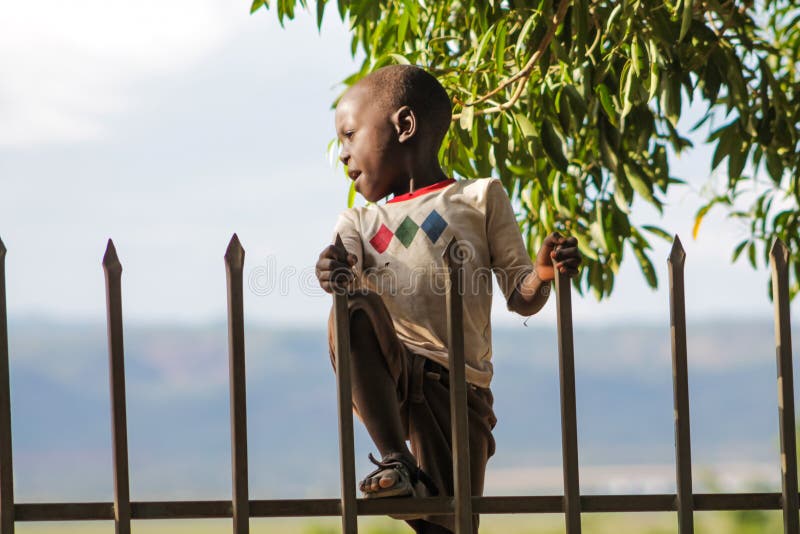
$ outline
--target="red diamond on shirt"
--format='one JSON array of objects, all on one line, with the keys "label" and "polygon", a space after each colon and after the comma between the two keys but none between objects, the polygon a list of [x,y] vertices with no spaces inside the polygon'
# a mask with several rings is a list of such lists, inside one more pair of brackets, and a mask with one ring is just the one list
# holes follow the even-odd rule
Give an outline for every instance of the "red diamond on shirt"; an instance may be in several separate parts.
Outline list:
[{"label": "red diamond on shirt", "polygon": [[369,242],[375,250],[379,253],[383,253],[388,246],[393,236],[393,232],[387,228],[383,223],[381,225],[377,233],[371,238]]}]

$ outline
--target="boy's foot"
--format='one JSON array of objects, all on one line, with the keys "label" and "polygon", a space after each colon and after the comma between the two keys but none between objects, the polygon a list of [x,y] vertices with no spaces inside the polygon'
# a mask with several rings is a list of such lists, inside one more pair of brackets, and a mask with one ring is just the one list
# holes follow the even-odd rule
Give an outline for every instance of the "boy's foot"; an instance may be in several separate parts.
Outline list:
[{"label": "boy's foot", "polygon": [[438,494],[432,480],[422,471],[418,467],[413,460],[399,453],[394,453],[386,456],[379,461],[370,453],[370,459],[378,468],[366,476],[360,483],[360,489],[366,498],[376,498],[402,496],[418,497]]}]

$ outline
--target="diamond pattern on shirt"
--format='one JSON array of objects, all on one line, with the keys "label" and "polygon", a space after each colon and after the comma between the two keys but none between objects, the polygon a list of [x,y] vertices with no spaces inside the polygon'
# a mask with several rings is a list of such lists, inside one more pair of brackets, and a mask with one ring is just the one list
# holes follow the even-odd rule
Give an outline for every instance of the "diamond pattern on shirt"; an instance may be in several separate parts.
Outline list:
[{"label": "diamond pattern on shirt", "polygon": [[419,228],[419,227],[410,217],[406,216],[401,223],[395,232],[395,235],[402,244],[407,248],[409,247],[415,236]]},{"label": "diamond pattern on shirt", "polygon": [[420,227],[426,234],[434,245],[448,224],[438,213],[435,209],[425,219]]},{"label": "diamond pattern on shirt", "polygon": [[369,241],[373,248],[379,253],[383,253],[389,245],[394,234],[383,224],[382,224],[377,232]]}]

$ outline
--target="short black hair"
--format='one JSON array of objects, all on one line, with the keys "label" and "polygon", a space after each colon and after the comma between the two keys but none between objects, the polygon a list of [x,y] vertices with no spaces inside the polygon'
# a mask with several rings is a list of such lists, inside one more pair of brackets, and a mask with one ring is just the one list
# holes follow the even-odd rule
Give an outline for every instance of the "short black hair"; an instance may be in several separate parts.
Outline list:
[{"label": "short black hair", "polygon": [[447,92],[435,77],[422,68],[411,65],[396,64],[377,69],[360,80],[358,84],[365,84],[370,92],[375,98],[375,103],[393,111],[403,106],[409,106],[421,119],[421,128],[427,131],[438,148],[449,128],[452,117],[452,104]]}]

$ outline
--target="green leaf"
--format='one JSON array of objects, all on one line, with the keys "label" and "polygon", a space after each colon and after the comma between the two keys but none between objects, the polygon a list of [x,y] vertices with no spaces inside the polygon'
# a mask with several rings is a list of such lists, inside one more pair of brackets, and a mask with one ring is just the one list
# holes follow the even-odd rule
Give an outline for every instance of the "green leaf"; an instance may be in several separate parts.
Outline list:
[{"label": "green leaf", "polygon": [[622,164],[625,171],[625,176],[631,186],[639,195],[650,203],[659,208],[660,208],[660,203],[654,198],[652,190],[652,185],[646,178],[644,174],[634,162],[626,162]]},{"label": "green leaf", "polygon": [[654,98],[657,92],[660,82],[660,72],[658,63],[660,56],[656,42],[653,40],[649,40],[647,48],[650,60],[649,92],[648,97],[648,102]]},{"label": "green leaf", "polygon": [[617,17],[622,13],[623,3],[618,3],[611,12],[607,20],[605,29],[605,33],[609,34]]},{"label": "green leaf", "polygon": [[678,41],[681,42],[684,38],[688,32],[691,25],[693,13],[693,0],[683,0],[683,7],[682,20],[680,32]]},{"label": "green leaf", "polygon": [[602,299],[603,293],[603,286],[601,267],[600,263],[593,263],[588,269],[588,274],[589,284],[595,297],[598,301]]},{"label": "green leaf", "polygon": [[588,258],[596,261],[599,259],[597,254],[591,246],[585,234],[578,232],[576,232],[573,234],[576,239],[578,244],[578,248],[582,255]]},{"label": "green leaf", "polygon": [[560,182],[561,174],[556,172],[554,174],[551,191],[553,201],[557,211],[561,214],[562,210],[566,211],[566,210],[561,203],[560,199],[561,193],[560,186]]},{"label": "green leaf", "polygon": [[566,96],[569,100],[571,109],[576,113],[576,122],[581,123],[587,112],[587,108],[586,103],[574,85],[569,84],[564,86],[563,91]]},{"label": "green leaf", "polygon": [[642,65],[642,61],[639,40],[635,35],[631,42],[630,52],[632,64],[632,67],[636,76],[640,76],[641,72]]},{"label": "green leaf", "polygon": [[500,30],[496,38],[494,51],[496,68],[498,74],[502,74],[504,70],[504,66],[506,46],[506,40],[508,28],[505,24],[500,24]]},{"label": "green leaf", "polygon": [[664,114],[673,125],[676,126],[680,117],[681,111],[681,91],[680,78],[674,73],[670,72],[667,76],[662,79],[662,88],[661,103],[663,107]]},{"label": "green leaf", "polygon": [[250,10],[250,14],[252,14],[265,5],[265,0],[253,0]]},{"label": "green leaf", "polygon": [[324,13],[325,7],[327,0],[316,0],[316,20],[318,29],[321,29]]},{"label": "green leaf", "polygon": [[750,241],[747,247],[748,259],[752,267],[755,268],[757,267],[756,260],[756,250],[754,241]]},{"label": "green leaf", "polygon": [[598,245],[600,249],[606,253],[608,253],[608,246],[605,239],[602,229],[597,222],[598,221],[593,221],[589,226],[589,230],[594,242]]},{"label": "green leaf", "polygon": [[540,17],[540,13],[534,11],[534,14],[529,17],[524,24],[521,30],[515,45],[515,50],[517,54],[523,53],[530,48],[525,45],[526,41],[530,32],[534,26],[534,22],[536,22]]},{"label": "green leaf", "polygon": [[[718,166],[724,158],[728,157],[735,148],[735,144],[740,141],[738,126],[735,122],[717,131],[722,133],[721,134],[718,139],[718,143],[712,158],[712,170]],[[712,133],[711,139],[714,135]]]},{"label": "green leaf", "polygon": [[530,120],[524,115],[520,113],[514,113],[515,119],[521,131],[525,137],[537,137],[536,128]]},{"label": "green leaf", "polygon": [[616,153],[609,143],[608,136],[605,128],[601,126],[598,133],[598,139],[599,149],[603,163],[607,167],[613,172],[618,172],[619,165],[618,164],[618,158]]},{"label": "green leaf", "polygon": [[736,262],[741,253],[742,252],[749,241],[748,240],[744,240],[741,242],[736,246],[732,255],[731,262]]},{"label": "green leaf", "polygon": [[662,238],[671,244],[673,240],[673,236],[663,229],[652,225],[642,225],[641,227],[651,233]]},{"label": "green leaf", "polygon": [[391,53],[387,55],[394,60],[396,64],[406,65],[410,65],[411,61],[405,56],[401,54],[395,53]]},{"label": "green leaf", "polygon": [[459,124],[462,129],[467,130],[471,130],[473,125],[474,115],[474,106],[466,106],[461,110],[461,115],[459,119]]},{"label": "green leaf", "polygon": [[624,192],[622,188],[619,184],[619,179],[618,177],[616,186],[614,189],[613,197],[616,204],[619,209],[626,214],[630,214],[631,211],[626,198]]},{"label": "green leaf", "polygon": [[410,15],[409,10],[404,10],[400,18],[397,28],[397,40],[398,44],[402,46],[405,41],[407,30],[409,25]]},{"label": "green leaf", "polygon": [[553,165],[562,172],[566,172],[568,163],[563,151],[563,147],[561,139],[557,134],[551,122],[545,119],[542,122],[541,140],[544,150]]},{"label": "green leaf", "polygon": [[652,288],[657,288],[657,280],[654,267],[652,262],[644,251],[641,248],[633,246],[633,250],[634,254],[639,263],[642,272],[648,284]]},{"label": "green leaf", "polygon": [[779,156],[774,151],[768,151],[766,154],[766,167],[769,175],[777,187],[780,186],[783,174],[783,164]]},{"label": "green leaf", "polygon": [[713,201],[701,207],[696,214],[692,232],[693,239],[697,239],[699,228],[703,219],[713,205]]},{"label": "green leaf", "polygon": [[728,169],[729,183],[732,183],[736,181],[740,178],[746,162],[749,147],[741,141],[739,141],[738,146],[731,151],[728,161]]},{"label": "green leaf", "polygon": [[601,83],[596,87],[595,92],[600,100],[600,102],[610,122],[615,126],[618,124],[616,122],[617,118],[617,110],[613,102],[613,99],[607,86]]},{"label": "green leaf", "polygon": [[632,74],[631,62],[628,62],[623,69],[621,79],[621,83],[622,91],[620,95],[620,100],[623,105],[620,115],[621,120],[625,118],[628,115],[632,108],[633,104],[631,92],[633,79],[634,77]]}]

